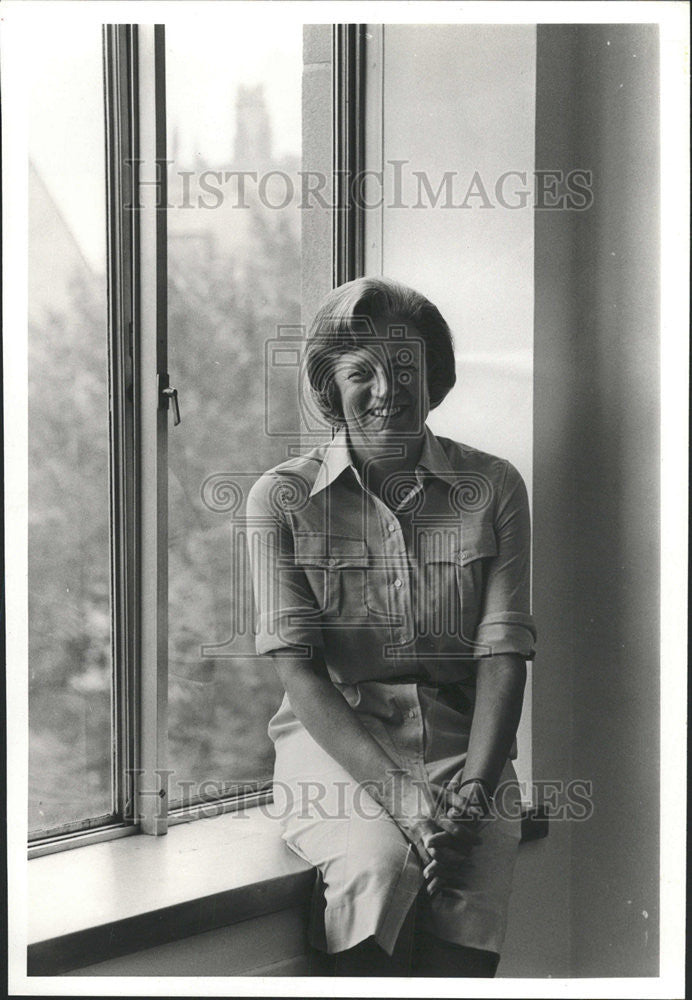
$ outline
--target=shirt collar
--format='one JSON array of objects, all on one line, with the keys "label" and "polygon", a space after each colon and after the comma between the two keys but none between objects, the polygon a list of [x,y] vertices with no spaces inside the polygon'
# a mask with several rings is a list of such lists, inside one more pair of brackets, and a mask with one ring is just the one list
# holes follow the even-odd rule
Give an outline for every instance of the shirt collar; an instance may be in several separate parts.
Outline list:
[{"label": "shirt collar", "polygon": [[345,427],[341,427],[334,436],[326,449],[313,486],[310,492],[311,497],[327,487],[350,466],[356,471],[351,459],[347,436]]},{"label": "shirt collar", "polygon": [[457,481],[454,471],[444,450],[439,440],[426,424],[424,442],[417,468],[422,468],[453,486]]},{"label": "shirt collar", "polygon": [[[313,486],[309,496],[313,496],[333,483],[349,466],[360,479],[352,461],[345,427],[341,427],[334,436],[326,449]],[[452,485],[455,483],[454,473],[446,454],[438,439],[426,424],[424,441],[416,472],[420,469],[437,476]]]}]

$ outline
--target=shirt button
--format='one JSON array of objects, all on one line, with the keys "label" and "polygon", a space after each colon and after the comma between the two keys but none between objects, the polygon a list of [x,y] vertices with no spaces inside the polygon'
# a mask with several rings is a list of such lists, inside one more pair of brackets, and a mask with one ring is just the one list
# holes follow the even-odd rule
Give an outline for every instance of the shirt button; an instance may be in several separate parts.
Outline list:
[{"label": "shirt button", "polygon": [[392,533],[396,531],[396,525],[392,523],[388,523],[388,528],[389,532],[393,532]]},{"label": "shirt button", "polygon": [[393,582],[395,587],[398,588],[396,589],[401,588],[402,584],[402,580],[400,578],[396,578]]},{"label": "shirt button", "polygon": [[414,709],[410,709],[408,713],[409,717],[409,718],[414,719],[416,716],[416,712]]}]

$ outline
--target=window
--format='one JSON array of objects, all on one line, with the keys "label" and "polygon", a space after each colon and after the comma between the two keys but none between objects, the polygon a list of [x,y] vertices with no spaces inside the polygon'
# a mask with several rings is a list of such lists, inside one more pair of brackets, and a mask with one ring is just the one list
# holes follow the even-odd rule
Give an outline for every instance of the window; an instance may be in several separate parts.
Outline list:
[{"label": "window", "polygon": [[[257,476],[301,445],[294,370],[265,385],[265,351],[283,328],[300,329],[304,299],[321,295],[332,281],[332,210],[318,197],[306,222],[301,166],[317,164],[332,190],[332,27],[318,26],[304,36],[302,26],[258,25],[254,33],[211,40],[207,29],[183,26],[87,26],[71,31],[67,49],[36,33],[31,66],[30,222],[30,616],[30,838],[34,854],[137,831],[157,833],[209,800],[224,808],[269,792],[273,752],[265,729],[283,694],[272,665],[254,654],[252,587],[228,483],[252,484]],[[324,126],[302,141],[301,116],[306,103]],[[271,401],[268,432],[264,435],[265,396]],[[318,71],[304,80],[303,61]]]},{"label": "window", "polygon": [[33,837],[109,821],[116,812],[113,746],[114,693],[110,603],[109,440],[104,130],[101,36],[99,27],[85,24],[71,30],[58,48],[50,36],[37,31],[31,54],[29,108],[29,651],[30,660],[29,691],[30,750],[29,763],[29,827]]},{"label": "window", "polygon": [[[168,211],[168,331],[170,379],[180,388],[181,424],[168,428],[169,582],[168,739],[171,807],[266,786],[272,774],[273,749],[265,730],[283,692],[271,662],[255,657],[251,582],[246,569],[243,497],[258,474],[287,457],[285,436],[265,435],[265,349],[281,327],[300,325],[301,257],[300,198],[302,26],[264,24],[261,37],[226,33],[211,38],[207,24],[192,21],[166,28],[166,94],[169,168]],[[272,386],[271,418],[280,428],[298,428],[294,381]]]}]

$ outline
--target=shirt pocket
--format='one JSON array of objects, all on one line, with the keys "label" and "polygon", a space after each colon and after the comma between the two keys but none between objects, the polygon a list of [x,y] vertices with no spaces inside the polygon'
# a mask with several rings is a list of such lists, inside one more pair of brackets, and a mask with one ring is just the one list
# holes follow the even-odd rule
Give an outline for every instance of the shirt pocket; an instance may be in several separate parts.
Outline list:
[{"label": "shirt pocket", "polygon": [[369,555],[366,543],[362,538],[320,533],[294,534],[295,563],[302,567],[313,591],[324,621],[342,625],[357,624],[368,617],[367,604]]},{"label": "shirt pocket", "polygon": [[418,589],[417,618],[420,638],[436,645],[442,649],[471,657],[482,654],[473,643],[483,597],[483,589],[488,561],[497,555],[497,540],[491,524],[477,524],[472,522],[452,531],[435,532],[430,535],[422,554],[423,578]]}]

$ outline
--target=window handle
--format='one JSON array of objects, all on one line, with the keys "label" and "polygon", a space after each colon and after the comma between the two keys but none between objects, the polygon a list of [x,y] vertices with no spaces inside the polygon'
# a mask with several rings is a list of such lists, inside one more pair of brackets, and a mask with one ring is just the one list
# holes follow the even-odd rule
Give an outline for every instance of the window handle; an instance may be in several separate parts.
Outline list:
[{"label": "window handle", "polygon": [[173,404],[174,414],[174,426],[180,424],[181,420],[177,388],[168,386],[162,390],[162,395],[171,400]]},{"label": "window handle", "polygon": [[174,411],[174,426],[180,424],[181,420],[177,388],[173,387],[169,385],[169,378],[167,373],[159,373],[158,378],[160,405],[163,405],[167,410],[169,405],[169,400],[172,400]]}]

